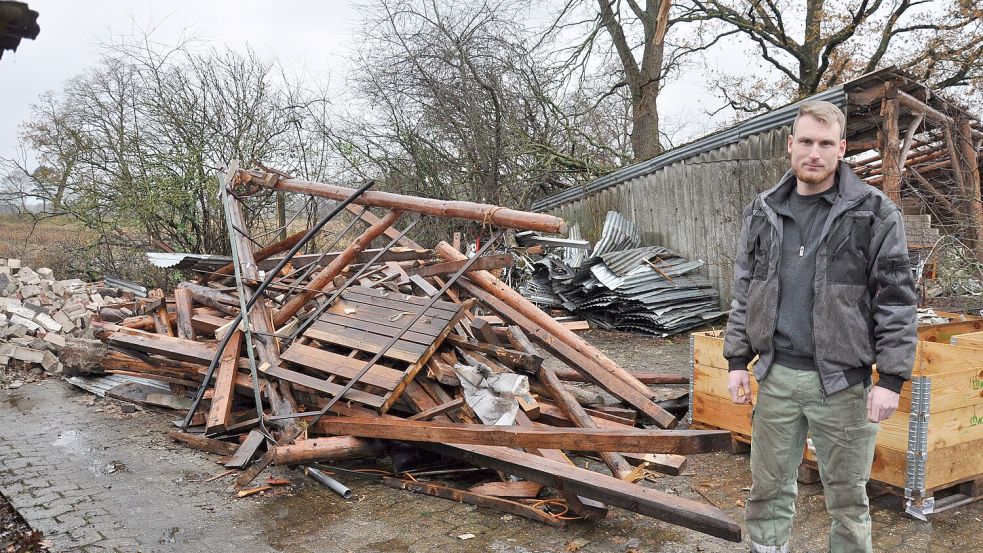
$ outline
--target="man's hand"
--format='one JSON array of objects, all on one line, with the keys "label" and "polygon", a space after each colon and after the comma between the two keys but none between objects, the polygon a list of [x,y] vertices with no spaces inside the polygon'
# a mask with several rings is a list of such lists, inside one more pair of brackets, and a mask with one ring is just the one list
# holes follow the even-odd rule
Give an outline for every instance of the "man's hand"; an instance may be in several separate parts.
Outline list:
[{"label": "man's hand", "polygon": [[888,418],[894,413],[898,406],[899,402],[899,394],[880,386],[874,386],[869,393],[867,404],[867,417],[870,422],[874,423],[878,423]]},{"label": "man's hand", "polygon": [[733,402],[740,404],[751,403],[751,390],[748,370],[731,370],[729,374],[728,388]]}]

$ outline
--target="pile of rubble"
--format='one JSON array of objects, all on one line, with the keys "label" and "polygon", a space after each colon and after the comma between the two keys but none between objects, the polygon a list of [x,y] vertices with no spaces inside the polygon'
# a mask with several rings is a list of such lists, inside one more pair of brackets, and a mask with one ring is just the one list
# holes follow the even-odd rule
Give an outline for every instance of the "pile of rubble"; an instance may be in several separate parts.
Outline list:
[{"label": "pile of rubble", "polygon": [[103,307],[117,302],[116,291],[108,289],[99,283],[86,283],[79,279],[56,280],[52,270],[48,268],[33,269],[22,265],[20,259],[0,259],[0,369],[19,362],[27,368],[35,366],[51,374],[60,374],[64,367],[57,356],[71,338],[94,339],[93,317]]},{"label": "pile of rubble", "polygon": [[[523,295],[538,305],[564,309],[587,320],[595,327],[611,330],[629,330],[667,337],[702,325],[725,314],[720,308],[720,300],[710,281],[696,273],[704,264],[703,260],[690,261],[661,246],[640,247],[641,240],[634,224],[612,210],[607,214],[601,235],[590,254],[584,254],[589,243],[585,241],[562,242],[551,241],[553,245],[566,247],[532,262],[532,276],[520,287]],[[532,235],[519,235],[520,243],[550,244]]]},{"label": "pile of rubble", "polygon": [[[466,502],[561,527],[572,519],[598,520],[615,506],[738,542],[741,527],[716,506],[668,494],[640,483],[657,472],[679,474],[688,454],[730,449],[730,434],[720,430],[676,430],[677,417],[660,404],[647,382],[685,384],[689,379],[646,377],[644,383],[497,278],[513,259],[492,250],[507,229],[563,234],[566,225],[560,218],[483,204],[434,200],[387,193],[296,180],[277,173],[232,169],[219,178],[233,255],[216,270],[216,259],[170,254],[154,258],[198,273],[196,280],[180,283],[173,297],[159,298],[139,315],[93,324],[103,345],[74,356],[87,357],[90,376],[72,380],[106,396],[180,408],[185,418],[171,439],[217,455],[237,476],[240,496],[263,490],[251,483],[269,465],[303,466],[309,475],[345,495],[341,480],[372,479],[380,484]],[[242,215],[242,198],[265,189],[305,193],[341,202],[314,228],[257,250]],[[445,241],[426,249],[407,237],[415,221],[399,232],[395,227],[401,218],[410,215],[461,218],[482,224],[487,231],[475,256],[467,257]],[[295,255],[344,208],[356,215],[339,238],[361,223],[365,230],[353,241],[327,252]],[[589,382],[608,392],[617,403],[602,404],[578,394],[562,378]],[[569,460],[571,455],[587,455],[603,463],[604,470],[589,470]],[[337,465],[357,459],[372,461],[372,472]],[[566,367],[543,361],[548,353]],[[106,380],[139,376],[139,381]]]}]

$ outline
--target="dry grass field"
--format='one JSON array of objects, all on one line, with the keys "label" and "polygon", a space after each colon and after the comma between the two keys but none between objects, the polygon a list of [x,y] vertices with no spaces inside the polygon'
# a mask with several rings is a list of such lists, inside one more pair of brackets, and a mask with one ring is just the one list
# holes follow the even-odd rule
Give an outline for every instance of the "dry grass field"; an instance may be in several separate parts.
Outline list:
[{"label": "dry grass field", "polygon": [[90,232],[64,220],[53,218],[35,222],[30,216],[20,215],[0,215],[0,258],[20,258],[23,264],[34,268],[47,267],[53,269],[58,278],[80,277],[84,274],[88,257],[87,247],[94,242],[94,237]]}]

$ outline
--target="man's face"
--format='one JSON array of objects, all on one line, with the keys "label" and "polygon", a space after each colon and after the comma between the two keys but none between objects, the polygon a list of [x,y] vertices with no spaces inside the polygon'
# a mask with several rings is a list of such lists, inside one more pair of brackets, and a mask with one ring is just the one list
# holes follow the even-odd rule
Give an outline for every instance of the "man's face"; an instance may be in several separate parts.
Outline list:
[{"label": "man's face", "polygon": [[838,162],[846,152],[846,141],[840,138],[841,130],[838,123],[827,124],[809,115],[804,115],[797,123],[794,134],[788,138],[788,150],[792,169],[798,180],[809,185],[832,185]]}]

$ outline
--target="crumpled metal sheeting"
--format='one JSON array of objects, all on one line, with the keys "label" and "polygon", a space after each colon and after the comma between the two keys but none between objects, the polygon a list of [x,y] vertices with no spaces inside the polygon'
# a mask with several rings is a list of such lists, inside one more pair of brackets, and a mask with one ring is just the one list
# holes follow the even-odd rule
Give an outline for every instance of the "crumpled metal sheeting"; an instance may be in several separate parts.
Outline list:
[{"label": "crumpled metal sheeting", "polygon": [[624,250],[637,247],[641,242],[640,236],[634,223],[625,218],[619,213],[615,211],[609,211],[606,216],[600,237],[589,257],[599,257],[604,253]]},{"label": "crumpled metal sheeting", "polygon": [[677,254],[666,248],[659,246],[646,246],[627,250],[604,253],[600,257],[606,267],[613,273],[618,276],[623,276],[641,265],[646,261],[657,257],[666,258],[679,258]]},{"label": "crumpled metal sheeting", "polygon": [[[584,249],[566,247],[568,248],[564,248],[563,260],[570,268],[579,268],[581,265],[587,257],[587,251]],[[580,229],[579,224],[575,224],[568,230],[568,235],[571,240],[584,240]]]}]

